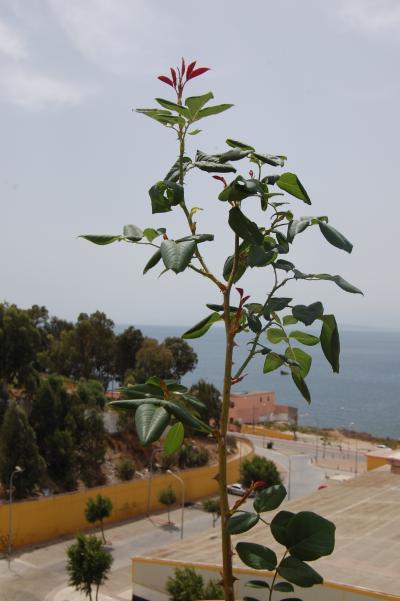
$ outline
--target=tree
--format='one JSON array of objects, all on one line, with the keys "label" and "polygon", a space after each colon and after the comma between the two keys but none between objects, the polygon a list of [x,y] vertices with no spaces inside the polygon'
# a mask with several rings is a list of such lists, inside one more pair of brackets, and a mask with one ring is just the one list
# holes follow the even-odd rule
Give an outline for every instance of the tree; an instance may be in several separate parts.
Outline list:
[{"label": "tree", "polygon": [[81,380],[78,385],[76,393],[79,399],[79,403],[87,407],[102,409],[104,409],[106,402],[106,398],[102,384],[96,380]]},{"label": "tree", "polygon": [[15,490],[15,497],[20,498],[26,497],[32,493],[34,489],[41,481],[44,471],[45,464],[43,458],[40,456],[35,434],[29,423],[26,414],[13,400],[6,411],[0,431],[0,479],[3,486],[4,490],[8,490],[10,477],[16,465],[20,466],[22,470],[14,480]]},{"label": "tree", "polygon": [[[227,443],[228,419],[232,387],[241,382],[251,361],[260,355],[264,357],[263,374],[282,368],[290,372],[293,384],[308,404],[312,397],[306,381],[312,362],[312,356],[297,345],[312,346],[319,344],[334,373],[339,372],[340,342],[336,319],[319,300],[306,305],[294,300],[293,284],[297,281],[328,281],[349,293],[362,294],[360,290],[339,275],[303,272],[295,266],[293,249],[300,235],[310,228],[318,229],[324,239],[333,246],[350,253],[353,247],[347,238],[333,227],[326,216],[297,217],[299,203],[313,204],[298,175],[292,172],[278,172],[287,159],[284,155],[272,155],[231,137],[225,141],[229,149],[209,154],[200,150],[190,157],[187,147],[188,135],[199,133],[196,122],[228,110],[232,104],[209,104],[213,97],[211,91],[199,96],[183,95],[192,79],[205,73],[210,69],[196,66],[196,60],[188,64],[182,59],[181,66],[158,78],[174,92],[172,100],[156,98],[157,107],[136,110],[173,131],[177,141],[178,157],[162,180],[157,176],[149,191],[152,212],[157,215],[174,211],[184,218],[185,228],[172,239],[164,226],[157,229],[130,224],[125,226],[121,234],[83,236],[90,242],[101,245],[122,241],[130,244],[151,244],[153,253],[142,270],[147,273],[158,265],[175,274],[196,275],[213,286],[216,296],[206,307],[210,310],[181,336],[187,341],[202,336],[216,323],[223,324],[225,335],[223,386],[218,431],[198,419],[181,403],[186,394],[176,384],[173,388],[152,378],[142,387],[131,387],[131,395],[118,406],[134,413],[137,432],[143,444],[151,444],[160,438],[168,424],[173,423],[165,443],[168,453],[176,452],[183,440],[182,425],[210,432],[218,444],[218,481],[221,504],[221,539],[225,601],[234,601],[231,533],[247,531],[258,521],[235,508],[230,509],[227,493]],[[214,239],[214,234],[203,232],[191,196],[190,179],[194,169],[217,179],[220,192],[215,194],[219,214],[225,212],[226,247],[222,264],[210,265],[203,251]],[[309,554],[300,552],[293,559],[293,546],[289,545],[280,562],[269,561],[271,569],[297,584],[319,584],[323,578],[306,564],[307,579],[302,579],[292,566]],[[320,532],[322,526],[324,543],[311,559],[330,554],[334,547],[334,525],[313,513],[311,531]],[[259,556],[253,553],[249,543],[242,542],[235,547],[240,559],[251,568],[259,568]],[[279,495],[272,488],[271,497],[255,505],[276,509],[283,500],[286,492],[280,484]],[[235,352],[244,331],[252,333],[242,360]],[[295,525],[308,531],[309,511],[294,515]],[[260,285],[251,290],[252,278],[245,278],[251,272],[260,272]],[[305,332],[298,324],[321,326],[319,334]],[[242,160],[246,162],[241,174],[235,175]],[[181,298],[182,309],[187,307],[188,299]],[[289,283],[291,297],[283,296]],[[267,291],[263,285],[267,280],[271,283]],[[280,536],[280,541],[289,541],[290,537]],[[218,235],[223,228],[218,220]]]},{"label": "tree", "polygon": [[204,409],[199,409],[200,416],[203,421],[209,424],[213,424],[218,428],[221,408],[221,392],[212,384],[207,382],[203,379],[200,379],[197,383],[193,384],[189,392],[198,399],[204,405]]},{"label": "tree", "polygon": [[98,521],[100,522],[100,526],[102,537],[104,544],[106,543],[106,539],[105,539],[103,522],[105,518],[110,517],[113,507],[111,500],[107,497],[98,494],[95,498],[88,498],[85,511],[85,517],[88,522],[93,524]]},{"label": "tree", "polygon": [[143,382],[153,375],[163,379],[168,378],[174,365],[174,359],[171,350],[163,344],[159,344],[155,339],[145,337],[140,349],[136,355],[136,368],[135,372],[138,382]]},{"label": "tree", "polygon": [[120,383],[124,383],[125,376],[128,370],[134,370],[136,366],[136,355],[142,345],[144,338],[142,333],[139,329],[135,329],[132,325],[119,335],[116,338],[115,365],[115,374]]},{"label": "tree", "polygon": [[134,462],[130,459],[126,458],[119,463],[117,467],[117,474],[120,479],[124,481],[129,481],[134,477],[135,471],[135,466]]},{"label": "tree", "polygon": [[280,475],[274,463],[264,457],[255,454],[252,459],[244,459],[241,464],[240,469],[240,482],[245,488],[249,488],[253,482],[259,482],[261,481],[265,483],[264,489],[265,488],[282,483]]},{"label": "tree", "polygon": [[212,522],[214,528],[216,523],[216,522],[220,516],[220,503],[219,499],[213,498],[207,498],[209,499],[204,499],[202,502],[202,509],[207,513],[213,514],[212,515]]},{"label": "tree", "polygon": [[112,565],[113,559],[110,553],[102,548],[101,541],[95,536],[86,536],[82,534],[78,534],[75,542],[67,550],[67,571],[69,575],[69,584],[79,591],[84,593],[86,597],[93,601],[93,593],[92,588],[95,587],[95,594],[94,601],[98,600],[99,587],[108,579],[108,573]]},{"label": "tree", "polygon": [[93,408],[85,411],[84,417],[80,425],[79,438],[77,451],[79,470],[82,479],[86,486],[92,486],[104,483],[104,476],[101,469],[103,464],[106,450],[106,441],[104,425],[102,414]]},{"label": "tree", "polygon": [[7,400],[9,394],[8,390],[9,384],[14,383],[18,385],[24,385],[32,374],[36,353],[40,350],[41,338],[40,334],[31,319],[27,311],[21,310],[15,305],[10,305],[3,302],[0,306],[0,373],[1,395],[4,400]]},{"label": "tree", "polygon": [[186,341],[179,337],[167,337],[164,341],[165,347],[171,351],[173,358],[173,364],[168,375],[172,379],[180,380],[185,374],[194,370],[198,361],[198,357],[191,346]]},{"label": "tree", "polygon": [[177,498],[175,493],[171,486],[168,486],[167,488],[160,491],[158,498],[159,502],[161,503],[167,507],[168,517],[168,523],[170,523],[170,507],[176,503]]},{"label": "tree", "polygon": [[223,590],[221,586],[214,581],[210,580],[205,584],[202,576],[197,574],[193,568],[176,568],[173,577],[168,577],[166,588],[170,596],[170,601],[194,601],[204,599],[223,599]]}]

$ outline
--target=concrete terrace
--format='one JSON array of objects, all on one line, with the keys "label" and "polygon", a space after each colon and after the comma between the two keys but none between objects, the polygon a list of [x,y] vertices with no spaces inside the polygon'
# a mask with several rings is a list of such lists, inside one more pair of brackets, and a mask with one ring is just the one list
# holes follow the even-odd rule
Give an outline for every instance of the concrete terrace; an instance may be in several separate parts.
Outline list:
[{"label": "concrete terrace", "polygon": [[[336,547],[333,555],[311,563],[323,576],[326,581],[349,585],[384,593],[400,596],[400,475],[391,473],[387,466],[378,470],[364,474],[354,479],[314,493],[302,499],[285,503],[284,508],[291,511],[312,510],[333,521],[336,525]],[[173,544],[166,548],[155,551],[145,557],[159,560],[190,562],[196,564],[220,563],[220,549],[218,529],[205,531],[196,537]],[[259,525],[248,533],[233,537],[236,541],[250,540],[270,547],[278,551],[283,550],[272,538],[265,526]],[[236,555],[233,564],[244,567]],[[275,512],[264,515],[271,518]]]}]

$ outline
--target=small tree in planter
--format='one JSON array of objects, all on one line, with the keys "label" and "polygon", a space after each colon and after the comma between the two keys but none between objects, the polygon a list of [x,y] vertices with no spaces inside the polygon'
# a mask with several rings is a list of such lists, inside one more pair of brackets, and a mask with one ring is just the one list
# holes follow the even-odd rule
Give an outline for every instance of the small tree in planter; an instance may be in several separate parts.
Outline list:
[{"label": "small tree in planter", "polygon": [[111,500],[107,497],[98,494],[95,498],[89,498],[86,505],[85,512],[85,516],[86,520],[90,523],[95,523],[98,521],[100,522],[100,526],[102,537],[104,544],[106,543],[104,532],[104,527],[103,520],[111,515],[113,507]]},{"label": "small tree in planter", "polygon": [[171,486],[168,486],[168,488],[161,490],[158,498],[160,502],[161,503],[167,507],[168,517],[168,523],[172,523],[170,521],[170,507],[176,503],[177,498],[175,493]]},{"label": "small tree in planter", "polygon": [[102,548],[102,542],[94,535],[86,536],[82,534],[78,534],[75,541],[67,550],[68,561],[67,562],[67,571],[69,575],[69,584],[79,591],[83,592],[90,601],[93,601],[93,586],[95,593],[94,600],[98,600],[99,587],[107,580],[109,571],[112,565],[113,559],[110,553]]},{"label": "small tree in planter", "polygon": [[[202,336],[217,322],[224,322],[226,343],[221,406],[218,426],[212,427],[192,413],[199,409],[199,402],[180,383],[151,378],[144,384],[123,388],[125,400],[111,402],[114,407],[134,413],[137,432],[142,444],[149,444],[157,440],[169,424],[173,422],[165,441],[165,453],[174,453],[183,442],[183,425],[208,433],[217,440],[219,459],[219,485],[224,594],[226,601],[234,600],[232,561],[231,534],[247,531],[258,521],[260,511],[276,509],[286,494],[283,486],[271,487],[261,494],[264,501],[255,504],[255,513],[238,512],[241,500],[230,509],[227,494],[227,433],[231,388],[244,378],[247,365],[257,354],[264,357],[263,373],[267,374],[281,368],[288,370],[296,387],[308,403],[311,399],[306,380],[313,358],[299,345],[306,346],[320,345],[334,372],[339,372],[339,332],[334,315],[327,313],[319,300],[308,305],[296,303],[292,297],[281,295],[285,286],[296,281],[330,281],[348,293],[362,292],[338,275],[303,272],[295,266],[291,252],[298,236],[311,227],[318,228],[325,239],[335,247],[351,253],[352,244],[330,224],[326,216],[294,217],[299,202],[311,206],[310,197],[297,176],[293,172],[276,173],[285,164],[286,156],[261,153],[251,145],[231,138],[226,141],[228,149],[214,155],[198,150],[193,158],[186,151],[187,137],[199,134],[196,122],[228,110],[232,104],[209,105],[213,97],[211,91],[199,96],[184,97],[184,89],[190,81],[208,71],[206,67],[196,67],[196,60],[188,65],[182,60],[181,66],[158,78],[174,91],[174,99],[156,98],[157,107],[138,109],[139,113],[151,118],[175,133],[178,141],[178,157],[162,180],[156,182],[149,190],[152,212],[158,214],[173,211],[179,212],[185,227],[181,237],[171,240],[165,227],[147,227],[143,229],[135,225],[126,225],[120,235],[88,235],[82,236],[95,244],[104,245],[120,241],[151,246],[153,253],[143,269],[145,274],[161,263],[164,271],[180,274],[188,270],[211,283],[218,296],[207,305],[209,312],[201,321],[184,333],[183,338],[190,339]],[[314,514],[301,512],[296,516],[282,511],[279,527],[272,530],[273,536],[287,547],[283,558],[289,568],[282,568],[274,553],[265,547],[241,543],[236,548],[243,561],[251,567],[280,570],[281,576],[299,585],[309,586],[322,579],[303,561],[331,553],[334,545],[334,525]],[[222,188],[216,198],[226,209],[226,226],[232,237],[221,271],[210,268],[203,249],[214,239],[213,233],[202,233],[197,219],[198,207],[191,206],[187,181],[192,170],[198,170],[215,179]],[[243,282],[248,270],[260,270],[262,281],[267,281],[263,271],[270,272],[272,284],[267,294],[251,300]],[[234,365],[234,352],[239,332],[251,332],[247,355],[242,364]],[[305,547],[298,538],[306,532],[321,545],[314,545],[312,553],[303,552]],[[238,171],[233,164],[239,161],[251,162],[240,175],[233,175],[230,181],[225,178]],[[257,201],[259,209],[258,223],[252,221],[247,214]],[[301,327],[320,323],[320,336],[304,331]],[[264,173],[272,167],[273,173]],[[218,222],[218,231],[224,226]]]},{"label": "small tree in planter", "polygon": [[215,498],[207,498],[209,499],[204,499],[202,502],[202,509],[207,513],[208,513],[212,514],[212,522],[213,528],[214,528],[217,521],[220,516],[220,503],[219,499]]}]

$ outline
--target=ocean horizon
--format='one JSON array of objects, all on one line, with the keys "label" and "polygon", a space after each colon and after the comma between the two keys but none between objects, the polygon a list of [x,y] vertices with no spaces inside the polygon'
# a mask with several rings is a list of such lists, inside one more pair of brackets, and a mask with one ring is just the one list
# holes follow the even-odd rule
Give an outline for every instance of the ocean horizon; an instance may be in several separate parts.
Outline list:
[{"label": "ocean horizon", "polygon": [[[259,354],[246,370],[247,376],[233,388],[234,392],[247,392],[256,390],[275,391],[277,403],[287,404],[297,407],[299,414],[299,424],[330,428],[343,427],[360,432],[368,432],[376,436],[400,439],[400,331],[350,325],[341,328],[340,335],[341,342],[340,373],[334,375],[319,346],[313,347],[304,347],[314,358],[307,380],[312,400],[310,405],[301,397],[290,376],[281,375],[279,370],[265,375],[262,371],[264,358]],[[222,327],[213,327],[203,337],[187,341],[199,356],[196,369],[182,378],[182,383],[189,386],[202,378],[212,383],[221,390],[222,386],[224,347],[224,332]],[[181,336],[190,326],[166,325],[135,325],[144,335],[161,341],[170,336]],[[240,345],[235,351],[235,364],[239,367],[246,355],[246,343],[252,336],[248,333],[242,333],[239,338]],[[128,326],[124,324],[118,324],[115,328],[119,333]]]}]

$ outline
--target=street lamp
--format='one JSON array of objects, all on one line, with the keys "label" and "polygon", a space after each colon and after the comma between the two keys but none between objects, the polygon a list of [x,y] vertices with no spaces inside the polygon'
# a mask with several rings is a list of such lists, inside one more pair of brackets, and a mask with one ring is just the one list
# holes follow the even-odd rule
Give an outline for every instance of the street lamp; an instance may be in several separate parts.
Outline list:
[{"label": "street lamp", "polygon": [[24,471],[19,465],[16,465],[10,476],[9,487],[9,503],[8,538],[8,562],[10,565],[12,546],[12,503],[13,499],[12,497],[13,487],[13,479],[14,475],[20,473]]},{"label": "street lamp", "polygon": [[150,516],[151,502],[151,490],[152,486],[153,468],[153,461],[154,453],[161,450],[161,448],[159,447],[154,447],[152,450],[150,458],[149,473],[148,485],[147,504],[147,517],[151,520]]},{"label": "street lamp", "polygon": [[182,489],[182,499],[181,520],[181,531],[180,538],[183,539],[184,521],[184,509],[185,487],[183,479],[169,469],[165,471],[167,471],[168,475],[169,474],[179,481],[181,485]]}]

